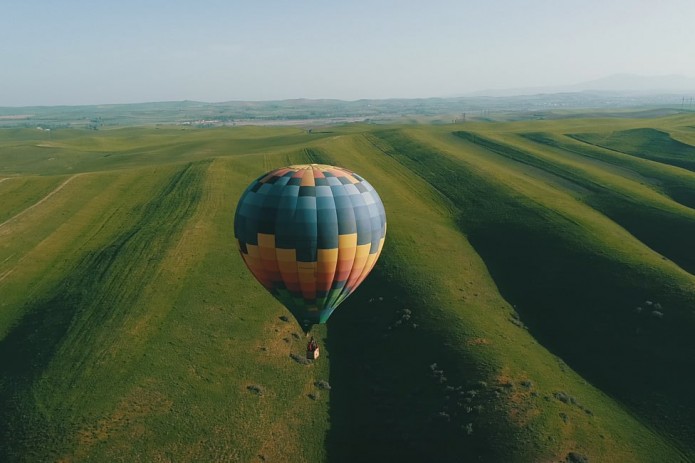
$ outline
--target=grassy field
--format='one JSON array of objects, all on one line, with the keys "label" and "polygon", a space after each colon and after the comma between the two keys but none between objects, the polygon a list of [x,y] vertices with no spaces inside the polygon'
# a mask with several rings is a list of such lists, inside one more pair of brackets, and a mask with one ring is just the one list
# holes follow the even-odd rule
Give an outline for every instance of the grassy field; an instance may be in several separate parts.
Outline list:
[{"label": "grassy field", "polygon": [[[0,130],[0,462],[316,461],[615,461],[658,462],[695,461],[695,397],[689,392],[695,379],[695,215],[695,116],[676,115],[657,119],[619,118],[408,126],[348,125],[310,132],[298,128],[240,127],[202,129],[174,127],[42,131],[13,128]],[[249,181],[274,167],[303,162],[333,163],[355,170],[378,189],[387,211],[389,230],[381,260],[360,289],[338,309],[327,325],[313,329],[322,346],[322,358],[309,366],[294,361],[306,345],[299,326],[280,318],[288,312],[254,281],[235,250],[232,221],[236,202]]]}]

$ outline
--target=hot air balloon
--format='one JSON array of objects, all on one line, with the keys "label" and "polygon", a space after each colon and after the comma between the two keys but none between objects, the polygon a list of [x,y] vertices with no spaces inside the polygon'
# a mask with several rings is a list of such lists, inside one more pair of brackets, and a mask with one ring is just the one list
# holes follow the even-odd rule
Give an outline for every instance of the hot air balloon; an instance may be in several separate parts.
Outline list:
[{"label": "hot air balloon", "polygon": [[277,299],[288,309],[307,333],[314,324],[325,323],[336,308],[362,283],[374,266],[382,250],[386,229],[386,219],[383,205],[375,189],[362,177],[344,168],[318,164],[285,166],[264,174],[251,183],[241,196],[237,206],[234,221],[234,231],[242,258],[254,277]]}]

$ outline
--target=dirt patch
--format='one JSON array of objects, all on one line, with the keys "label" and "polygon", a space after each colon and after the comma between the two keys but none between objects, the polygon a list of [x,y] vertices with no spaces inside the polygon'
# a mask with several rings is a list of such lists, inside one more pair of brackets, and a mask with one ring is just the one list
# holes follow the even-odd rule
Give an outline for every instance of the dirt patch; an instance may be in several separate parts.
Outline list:
[{"label": "dirt patch", "polygon": [[484,338],[474,338],[466,341],[466,345],[471,346],[490,345],[491,343],[488,339]]},{"label": "dirt patch", "polygon": [[532,383],[528,378],[524,377],[515,378],[505,370],[495,378],[496,386],[505,391],[504,396],[507,409],[507,415],[511,423],[519,427],[525,427],[541,414],[541,410],[536,406],[533,394]]}]

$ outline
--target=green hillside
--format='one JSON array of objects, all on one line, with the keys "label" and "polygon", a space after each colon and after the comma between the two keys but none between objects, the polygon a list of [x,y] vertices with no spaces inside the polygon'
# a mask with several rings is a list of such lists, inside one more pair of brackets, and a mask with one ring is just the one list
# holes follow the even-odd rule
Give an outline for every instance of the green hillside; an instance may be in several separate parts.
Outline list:
[{"label": "green hillside", "polygon": [[578,140],[620,152],[626,153],[634,156],[680,167],[690,170],[695,170],[695,147],[674,139],[669,133],[651,128],[638,128],[628,130],[613,132],[606,134],[596,134],[592,133],[584,134],[573,134],[572,136]]},{"label": "green hillside", "polygon": [[[624,118],[396,126],[348,125],[313,131],[277,127],[64,129],[44,130],[12,128],[0,130],[0,462],[306,461],[665,462],[695,461],[695,398],[690,392],[695,377],[695,250],[690,242],[695,233],[695,117],[679,115],[655,119]],[[358,172],[378,190],[388,214],[388,232],[383,254],[369,278],[336,312],[327,325],[313,329],[322,346],[322,357],[310,366],[297,361],[307,343],[289,313],[255,281],[239,257],[233,238],[233,215],[238,198],[249,182],[274,167],[307,162],[338,164]]]}]

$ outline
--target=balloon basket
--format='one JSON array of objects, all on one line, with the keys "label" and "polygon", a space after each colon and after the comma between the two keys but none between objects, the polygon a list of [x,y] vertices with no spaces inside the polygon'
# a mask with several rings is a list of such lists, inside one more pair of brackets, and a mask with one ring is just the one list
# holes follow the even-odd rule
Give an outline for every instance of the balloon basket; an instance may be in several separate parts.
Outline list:
[{"label": "balloon basket", "polygon": [[312,351],[313,350],[307,350],[306,355],[307,359],[311,360],[315,360],[319,358],[320,354],[318,346],[317,348]]}]

